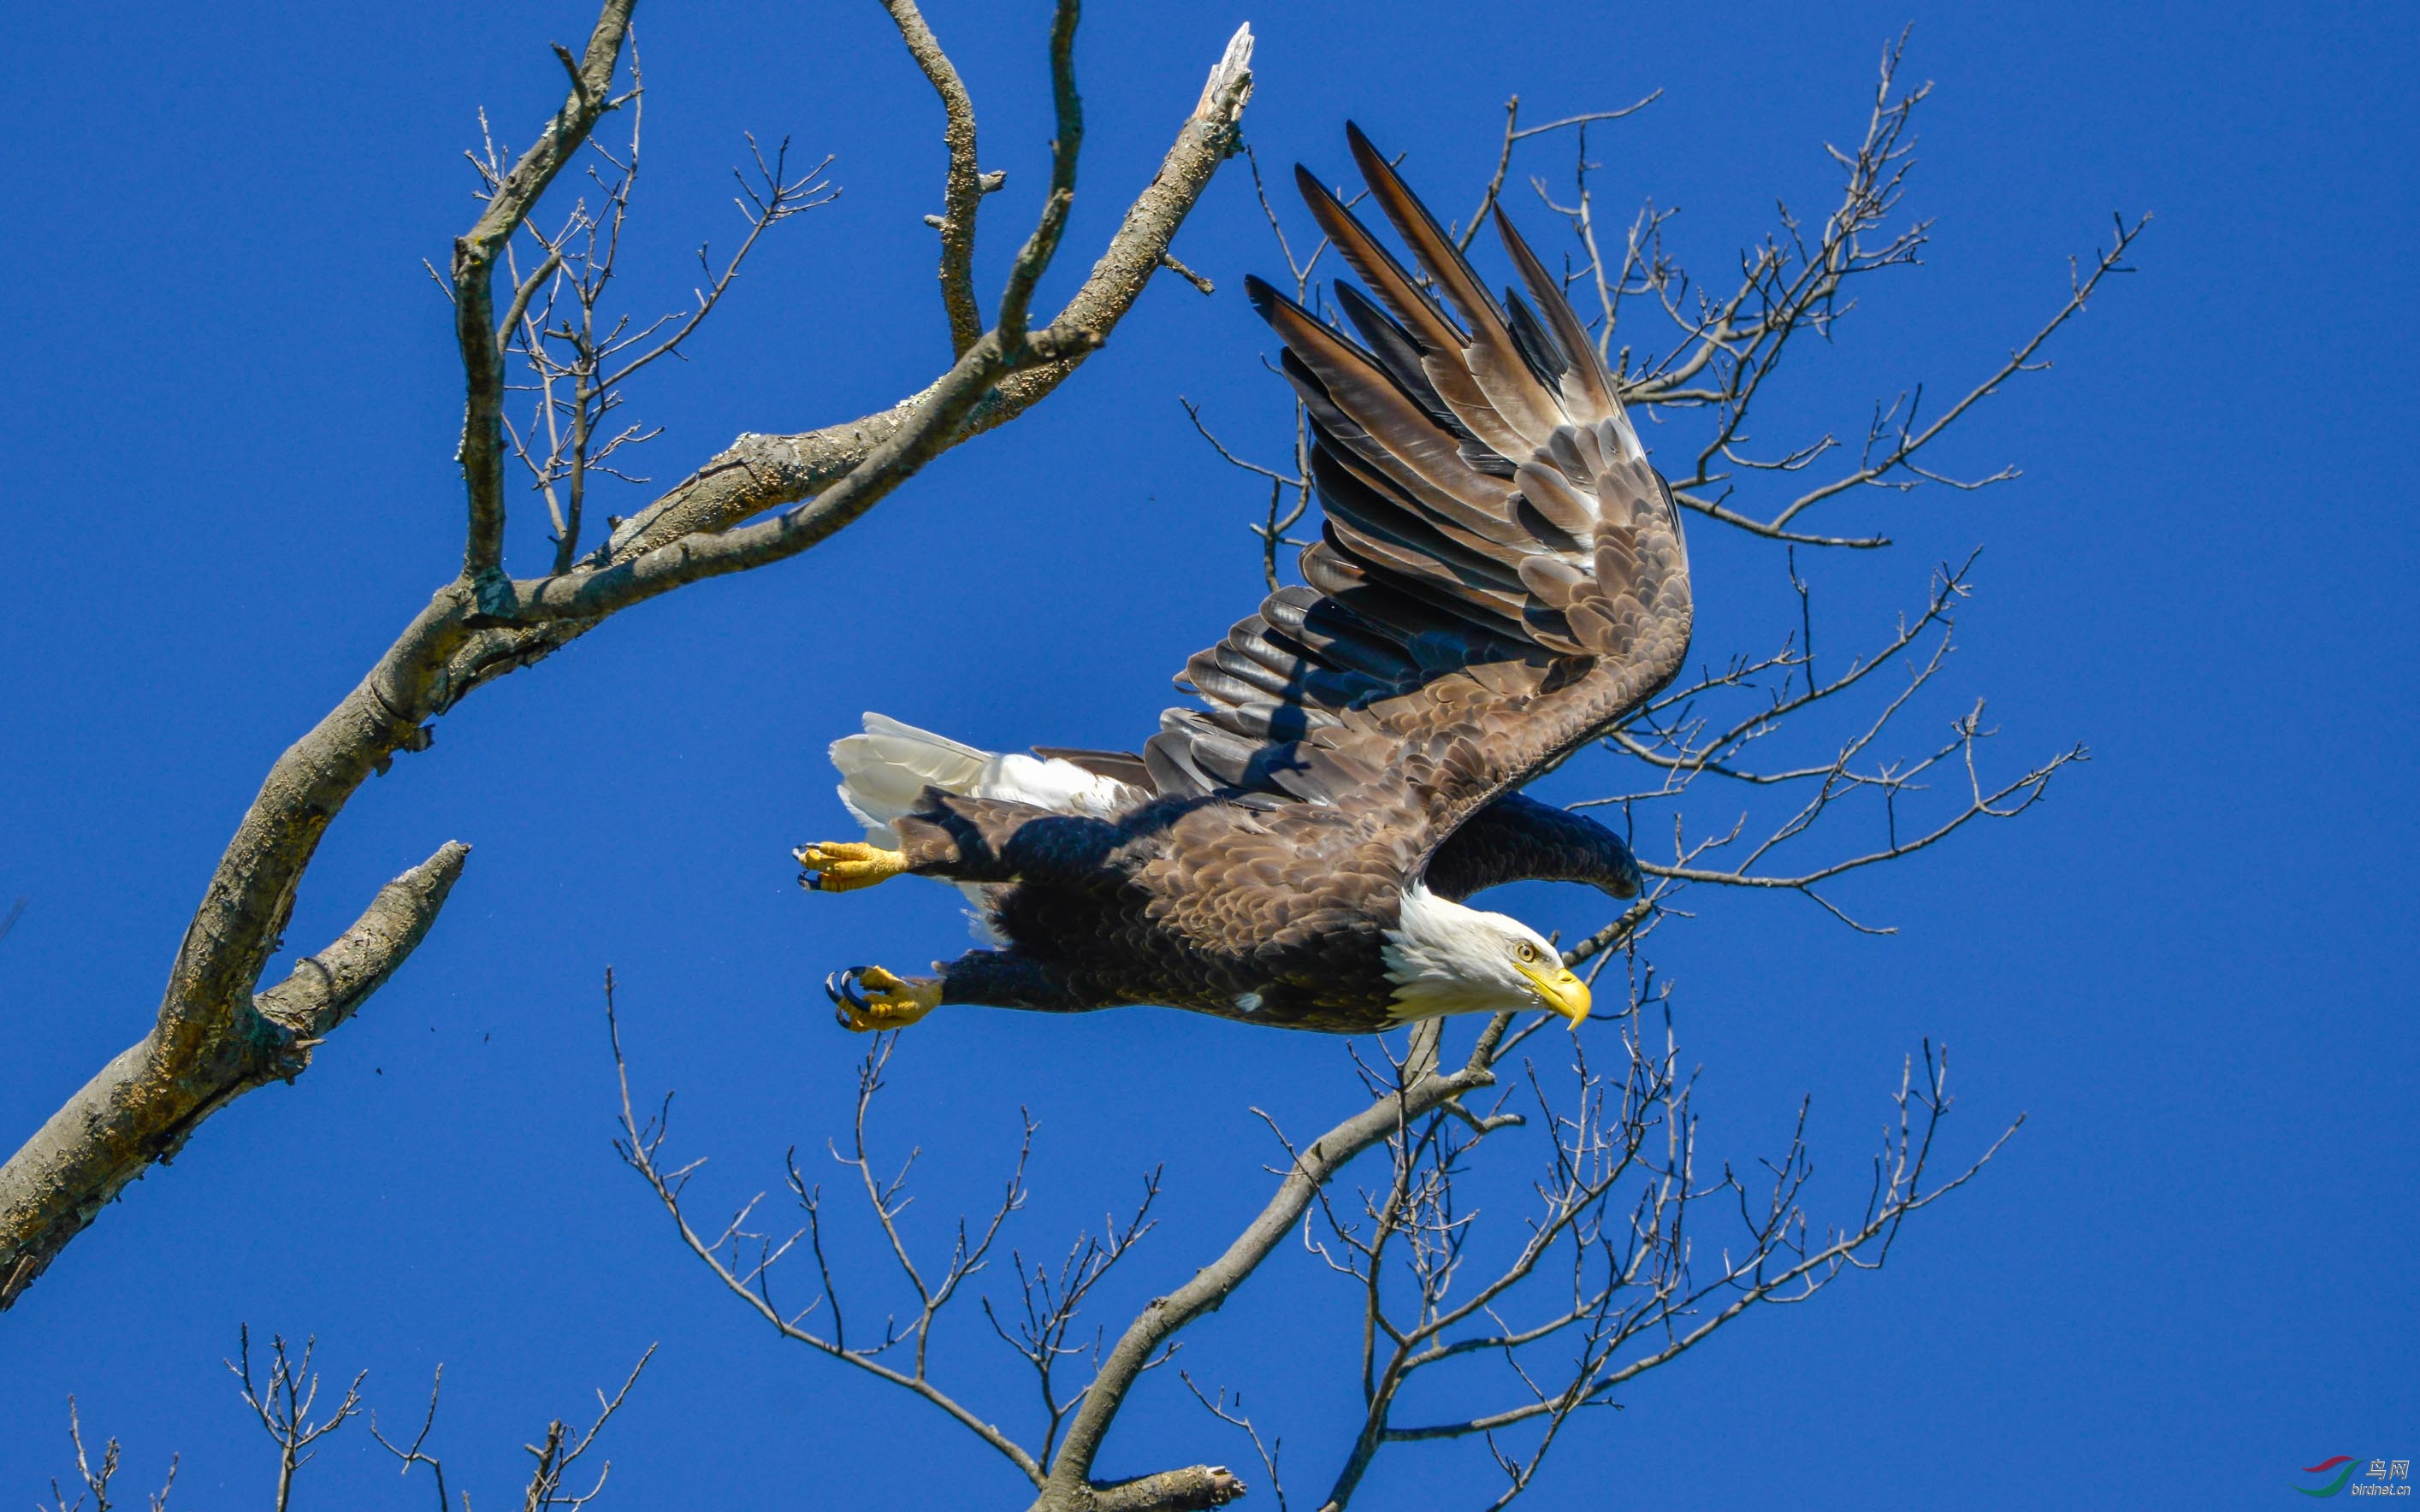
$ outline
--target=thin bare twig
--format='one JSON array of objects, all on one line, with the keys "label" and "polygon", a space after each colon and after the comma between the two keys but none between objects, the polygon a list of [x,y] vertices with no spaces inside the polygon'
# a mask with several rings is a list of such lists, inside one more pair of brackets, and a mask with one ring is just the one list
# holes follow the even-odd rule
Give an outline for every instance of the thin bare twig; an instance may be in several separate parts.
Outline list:
[{"label": "thin bare twig", "polygon": [[1500,198],[1515,146],[1522,141],[1561,130],[1622,119],[1646,108],[1663,96],[1664,90],[1659,87],[1629,105],[1613,110],[1583,114],[1523,129],[1518,123],[1519,95],[1509,96],[1505,105],[1505,127],[1498,161],[1481,199],[1454,239],[1459,249],[1467,252],[1478,230]]},{"label": "thin bare twig", "polygon": [[243,1399],[280,1452],[273,1512],[287,1512],[293,1482],[301,1467],[315,1457],[311,1446],[336,1431],[362,1411],[359,1388],[367,1372],[357,1373],[329,1417],[314,1417],[321,1378],[311,1369],[317,1338],[308,1338],[300,1360],[291,1357],[283,1335],[272,1335],[272,1352],[267,1377],[256,1385],[249,1350],[249,1325],[240,1326],[240,1353],[236,1362],[223,1362],[239,1381]]},{"label": "thin bare twig", "polygon": [[[964,1229],[941,1286],[925,1285],[896,1226],[899,1178],[887,1183],[875,1179],[863,1143],[865,1119],[895,1037],[883,1035],[869,1050],[861,1072],[855,1155],[843,1161],[857,1167],[894,1257],[919,1295],[920,1317],[908,1332],[916,1341],[914,1368],[903,1371],[878,1358],[902,1337],[891,1329],[872,1346],[850,1345],[839,1326],[838,1307],[820,1242],[820,1196],[792,1170],[792,1187],[817,1238],[816,1253],[823,1276],[823,1293],[786,1312],[771,1298],[773,1266],[795,1243],[798,1235],[778,1243],[745,1227],[755,1203],[749,1203],[711,1239],[692,1226],[682,1205],[682,1193],[702,1162],[666,1170],[658,1158],[668,1133],[670,1097],[647,1121],[636,1119],[621,1044],[611,969],[605,979],[606,1015],[621,1100],[621,1134],[616,1152],[649,1185],[686,1244],[725,1287],[784,1336],[909,1392],[935,1406],[1008,1460],[1038,1487],[1045,1477],[1041,1461],[1000,1428],[965,1407],[929,1378],[924,1345],[935,1320],[961,1281],[980,1266],[1001,1222],[1022,1202],[1022,1153],[1007,1196],[980,1243],[970,1246]],[[828,1335],[806,1327],[803,1321],[824,1298],[833,1298],[834,1327]],[[755,1247],[754,1259],[742,1258],[749,1245]]]},{"label": "thin bare twig", "polygon": [[[105,1442],[97,1468],[90,1460],[82,1436],[76,1399],[71,1394],[69,1398],[69,1427],[80,1488],[72,1504],[66,1498],[55,1477],[51,1482],[52,1504],[42,1512],[82,1512],[87,1497],[91,1498],[94,1512],[113,1512],[110,1486],[120,1465],[120,1444],[114,1437]],[[165,1512],[180,1459],[173,1455],[160,1491],[150,1494],[147,1500],[148,1512]]]}]

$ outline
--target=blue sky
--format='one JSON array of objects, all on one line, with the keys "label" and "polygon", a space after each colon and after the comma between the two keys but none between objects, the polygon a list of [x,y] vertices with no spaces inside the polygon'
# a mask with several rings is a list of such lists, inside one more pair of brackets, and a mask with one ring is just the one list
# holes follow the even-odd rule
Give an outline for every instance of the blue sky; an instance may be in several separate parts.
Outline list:
[{"label": "blue sky", "polygon": [[[2024,479],[1982,494],[1858,497],[1833,522],[1887,530],[1880,558],[1826,563],[1820,628],[1849,646],[1921,594],[1931,562],[1985,548],[1944,711],[1985,695],[2015,765],[2082,740],[2093,748],[2019,820],[1842,888],[1885,939],[1831,924],[1802,899],[1694,896],[1656,962],[1674,980],[1708,1150],[1744,1163],[1776,1149],[1810,1093],[1818,1215],[1853,1206],[1902,1058],[1926,1035],[1956,1057],[1953,1153],[2028,1121],[1974,1185],[1912,1225],[1886,1268],[1712,1342],[1576,1432],[1535,1494],[1539,1505],[2278,1504],[2299,1465],[2420,1447],[2412,895],[2412,354],[2397,315],[2414,238],[2415,24],[2408,8],[1297,6],[1282,11],[1095,6],[1078,44],[1090,133],[1055,291],[1080,278],[1239,20],[1260,36],[1248,124],[1264,163],[1346,172],[1342,123],[1357,118],[1439,205],[1460,209],[1491,168],[1504,100],[1534,119],[1666,97],[1594,139],[1604,193],[1680,206],[1676,243],[1707,274],[1834,177],[1820,147],[1859,129],[1883,43],[1912,19],[1908,76],[1936,81],[1909,209],[1938,220],[1925,266],[1881,281],[1776,411],[1809,431],[1856,425],[1875,395],[1990,369],[2060,298],[2117,210],[2157,213],[2135,264],[1945,459]],[[1155,285],[1111,344],[1047,405],[951,455],[809,558],[624,614],[554,660],[478,694],[345,812],[312,870],[290,936],[327,939],[384,879],[453,836],[477,847],[446,914],[412,963],[294,1086],[248,1096],[153,1172],[0,1321],[0,1496],[66,1473],[65,1397],[126,1444],[132,1482],[181,1451],[178,1505],[255,1504],[271,1473],[219,1365],[240,1323],[316,1334],[332,1369],[369,1373],[390,1426],[446,1364],[448,1475],[485,1503],[513,1494],[520,1444],[663,1345],[611,1440],[617,1504],[1020,1504],[1020,1481],[970,1438],[906,1397],[768,1336],[677,1246],[609,1147],[613,1103],[597,981],[617,971],[641,1085],[680,1090],[678,1148],[709,1155],[708,1202],[778,1186],[781,1152],[843,1131],[858,1050],[814,985],[831,966],[959,948],[955,903],[936,888],[809,900],[792,886],[793,843],[844,830],[821,749],[875,707],[989,747],[1134,744],[1168,700],[1165,679],[1257,597],[1256,497],[1190,436],[1177,395],[1264,455],[1286,425],[1241,275],[1274,269],[1247,179],[1222,173],[1176,250],[1219,285]],[[0,947],[0,1142],[12,1144],[143,1028],[194,899],[266,767],[454,570],[461,521],[451,326],[422,268],[469,216],[477,108],[516,143],[561,87],[549,39],[578,40],[579,8],[14,8],[1,64],[15,104],[1,370],[12,440],[0,503],[17,563],[0,601],[0,895],[32,900]],[[642,307],[687,298],[691,247],[730,239],[741,131],[836,154],[837,204],[781,228],[678,369],[638,393],[675,477],[739,432],[803,430],[889,405],[946,363],[921,215],[939,207],[939,115],[876,7],[642,11],[649,177],[628,278]],[[900,1050],[885,1138],[928,1151],[916,1223],[985,1202],[1029,1105],[1043,1126],[1018,1243],[1051,1255],[1165,1163],[1163,1223],[1096,1317],[1110,1330],[1218,1248],[1259,1203],[1272,1150],[1252,1106],[1292,1131],[1341,1117],[1357,1095],[1342,1047],[1150,1010],[1065,1019],[959,1011]],[[1298,1253],[1280,1254],[1187,1348],[1197,1376],[1243,1385],[1315,1504],[1353,1410],[1342,1294]],[[986,165],[1007,169],[980,278],[994,289],[1043,177],[1045,15],[1035,7],[934,7],[981,110]],[[1766,649],[1781,563],[1701,527],[1699,652]],[[1249,1452],[1165,1380],[1132,1409],[1103,1469],[1243,1458]],[[1363,1505],[1483,1504],[1466,1455],[1391,1453]],[[406,1504],[357,1427],[323,1449],[304,1504]],[[944,1338],[946,1369],[1021,1427],[1024,1388],[971,1315]],[[1525,917],[1580,931],[1600,921],[1585,898],[1533,889]],[[1607,760],[1558,776],[1558,795],[1621,785]],[[535,570],[537,526],[523,509],[516,562]]]}]

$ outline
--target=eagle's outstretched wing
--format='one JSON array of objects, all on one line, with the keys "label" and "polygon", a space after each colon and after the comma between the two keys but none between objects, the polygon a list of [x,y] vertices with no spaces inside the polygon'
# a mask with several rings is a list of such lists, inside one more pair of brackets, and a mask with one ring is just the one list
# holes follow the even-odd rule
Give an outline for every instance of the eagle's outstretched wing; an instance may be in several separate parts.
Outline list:
[{"label": "eagle's outstretched wing", "polygon": [[1496,226],[1536,306],[1511,290],[1499,307],[1447,236],[1357,128],[1349,128],[1352,149],[1377,202],[1467,329],[1457,326],[1340,202],[1299,167],[1296,176],[1313,214],[1377,301],[1340,282],[1338,301],[1368,347],[1358,346],[1256,279],[1248,284],[1254,304],[1286,342],[1282,368],[1309,408],[1324,534],[1300,559],[1307,587],[1280,589],[1219,644],[1192,656],[1181,678],[1209,707],[1171,709],[1141,755],[1160,793],[1227,792],[1249,803],[1351,805],[1408,798],[1428,816],[1432,845],[1489,799],[1548,769],[1668,683],[1681,666],[1691,632],[1691,600],[1681,525],[1668,488],[1651,467],[1584,325],[1499,208]]}]

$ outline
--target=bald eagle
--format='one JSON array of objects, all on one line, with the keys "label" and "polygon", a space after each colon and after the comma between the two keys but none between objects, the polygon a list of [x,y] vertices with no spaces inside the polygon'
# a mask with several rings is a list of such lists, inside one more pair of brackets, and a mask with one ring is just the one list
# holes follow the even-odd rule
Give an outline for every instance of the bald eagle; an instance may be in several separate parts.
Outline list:
[{"label": "bald eagle", "polygon": [[1139,754],[1036,747],[1034,756],[990,754],[875,715],[830,748],[845,803],[868,839],[798,847],[806,887],[841,893],[908,872],[960,884],[993,942],[913,979],[866,965],[833,974],[826,988],[848,1028],[896,1028],[949,1003],[1067,1012],[1149,1002],[1280,1027],[1358,1034],[1447,1013],[1543,1009],[1583,1021],[1590,992],[1534,929],[1460,901],[1483,887],[1522,879],[1571,880],[1633,898],[1640,874],[1622,841],[1600,824],[1517,793],[1668,685],[1685,656],[1693,619],[1685,549],[1671,490],[1650,463],[1588,332],[1499,207],[1495,227],[1528,295],[1493,299],[1458,249],[1357,128],[1349,145],[1374,200],[1459,323],[1326,188],[1297,167],[1309,208],[1369,292],[1339,281],[1336,300],[1360,344],[1255,278],[1249,298],[1283,341],[1282,370],[1308,409],[1324,527],[1299,562],[1304,586],[1281,588],[1187,666],[1176,684],[1202,703],[1170,710]]}]

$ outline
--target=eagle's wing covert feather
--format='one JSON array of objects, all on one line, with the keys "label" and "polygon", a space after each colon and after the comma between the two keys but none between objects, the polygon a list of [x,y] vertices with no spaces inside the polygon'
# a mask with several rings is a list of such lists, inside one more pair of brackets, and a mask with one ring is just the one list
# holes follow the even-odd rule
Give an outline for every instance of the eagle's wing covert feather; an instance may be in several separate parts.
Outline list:
[{"label": "eagle's wing covert feather", "polygon": [[1549,768],[1668,683],[1687,651],[1692,609],[1684,545],[1670,492],[1652,467],[1584,325],[1498,208],[1495,224],[1535,307],[1512,291],[1499,306],[1444,232],[1357,128],[1350,145],[1374,199],[1462,323],[1458,325],[1350,212],[1302,169],[1296,176],[1313,214],[1376,300],[1340,283],[1339,304],[1366,344],[1357,344],[1256,279],[1247,282],[1252,301],[1284,341],[1283,371],[1308,407],[1324,530],[1300,561],[1307,586],[1280,589],[1218,644],[1191,657],[1181,679],[1208,707],[1171,709],[1140,756],[1160,794],[1221,793],[1252,804],[1412,807],[1426,815],[1430,849],[1482,804]]}]

